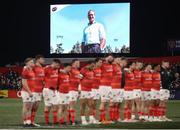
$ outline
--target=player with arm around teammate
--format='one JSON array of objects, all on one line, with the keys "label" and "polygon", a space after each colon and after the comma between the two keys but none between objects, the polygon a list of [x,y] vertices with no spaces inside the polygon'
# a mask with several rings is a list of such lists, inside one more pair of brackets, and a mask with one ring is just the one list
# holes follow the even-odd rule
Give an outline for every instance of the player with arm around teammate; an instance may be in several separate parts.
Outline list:
[{"label": "player with arm around teammate", "polygon": [[68,113],[67,111],[69,103],[69,90],[70,80],[69,76],[70,77],[69,73],[71,70],[71,65],[67,63],[65,64],[64,64],[63,68],[64,66],[64,68],[60,70],[58,77],[58,93],[59,91],[58,100],[59,107],[58,109],[59,121],[60,125],[62,125],[66,124],[66,123],[65,119],[67,118],[68,120]]},{"label": "player with arm around teammate", "polygon": [[45,85],[43,91],[43,96],[45,105],[44,112],[45,122],[48,126],[49,122],[50,124],[49,119],[49,114],[51,111],[52,109],[53,117],[53,124],[57,124],[58,122],[57,112],[58,110],[58,90],[57,92],[58,84],[58,74],[60,66],[61,63],[59,59],[53,59],[53,62],[49,65],[45,67],[44,71],[45,75],[45,80],[44,78]]}]

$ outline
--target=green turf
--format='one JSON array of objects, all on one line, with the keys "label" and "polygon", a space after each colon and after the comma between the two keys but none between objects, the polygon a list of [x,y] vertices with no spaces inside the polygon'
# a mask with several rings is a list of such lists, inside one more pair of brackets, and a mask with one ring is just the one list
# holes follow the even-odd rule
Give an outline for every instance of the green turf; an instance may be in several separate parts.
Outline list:
[{"label": "green turf", "polygon": [[[146,128],[150,129],[167,128],[180,128],[180,101],[169,101],[168,106],[168,117],[174,120],[172,121],[174,122],[146,122],[140,123],[142,122],[130,123],[119,123],[104,125],[93,125],[83,126],[79,125],[75,126],[66,126],[62,128],[66,128],[107,128],[120,129],[118,128],[125,129],[132,129],[130,128],[137,129]],[[22,107],[22,103],[21,99],[11,99],[4,98],[0,99],[0,128],[23,128],[22,126],[21,113]],[[57,125],[50,127],[46,127],[44,126],[43,109],[43,104],[42,102],[38,111],[38,114],[36,118],[36,122],[42,125],[42,128],[59,128],[59,126]],[[80,120],[79,107],[79,102],[77,105],[77,109],[78,113],[77,115],[77,119]]]}]

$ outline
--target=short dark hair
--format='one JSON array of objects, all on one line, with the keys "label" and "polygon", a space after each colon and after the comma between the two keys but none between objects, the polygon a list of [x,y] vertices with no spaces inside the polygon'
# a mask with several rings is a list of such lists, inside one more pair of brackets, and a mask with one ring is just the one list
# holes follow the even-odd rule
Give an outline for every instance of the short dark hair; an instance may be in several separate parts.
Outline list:
[{"label": "short dark hair", "polygon": [[130,61],[132,62],[128,62],[127,66],[128,68],[135,62]]},{"label": "short dark hair", "polygon": [[58,64],[61,64],[61,61],[58,59],[53,59],[53,63],[54,62]]},{"label": "short dark hair", "polygon": [[95,11],[91,9],[88,11],[88,15],[90,12],[94,12],[95,15]]},{"label": "short dark hair", "polygon": [[95,62],[93,60],[89,60],[88,62],[87,60],[87,64],[91,64]]},{"label": "short dark hair", "polygon": [[44,56],[40,54],[39,54],[35,56],[35,61],[36,61],[41,58],[44,58]]},{"label": "short dark hair", "polygon": [[143,70],[149,65],[153,66],[152,65],[151,63],[145,63],[143,66]]},{"label": "short dark hair", "polygon": [[153,69],[158,66],[160,65],[158,64],[153,64],[152,67]]},{"label": "short dark hair", "polygon": [[64,63],[63,65],[64,67],[71,66],[71,64],[69,63]]},{"label": "short dark hair", "polygon": [[99,60],[103,61],[103,59],[98,57],[99,58],[97,58],[93,61],[98,62],[101,61]]},{"label": "short dark hair", "polygon": [[112,56],[115,58],[122,58],[120,56],[116,55]]},{"label": "short dark hair", "polygon": [[103,56],[106,57],[110,56],[114,57],[112,53],[108,53]]},{"label": "short dark hair", "polygon": [[80,60],[76,59],[74,59],[71,61],[71,65],[75,62]]},{"label": "short dark hair", "polygon": [[121,57],[121,60],[128,60],[124,57]]},{"label": "short dark hair", "polygon": [[29,57],[25,59],[24,63],[26,64],[30,61],[34,59],[31,57]]},{"label": "short dark hair", "polygon": [[162,60],[162,63],[166,63],[170,61],[167,60]]}]

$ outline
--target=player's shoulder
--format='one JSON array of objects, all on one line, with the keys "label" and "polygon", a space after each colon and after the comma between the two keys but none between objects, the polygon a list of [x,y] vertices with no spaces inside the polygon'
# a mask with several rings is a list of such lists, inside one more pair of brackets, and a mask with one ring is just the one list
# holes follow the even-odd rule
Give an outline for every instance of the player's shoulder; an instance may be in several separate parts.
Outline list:
[{"label": "player's shoulder", "polygon": [[87,67],[85,66],[81,68],[80,72],[82,72],[87,71]]},{"label": "player's shoulder", "polygon": [[58,77],[61,77],[65,75],[66,74],[62,71],[60,71],[58,75],[60,76]]},{"label": "player's shoulder", "polygon": [[159,72],[154,71],[152,74],[157,75],[161,73]]},{"label": "player's shoulder", "polygon": [[112,66],[115,68],[119,68],[117,67],[121,68],[120,67],[113,63],[112,62]]},{"label": "player's shoulder", "polygon": [[23,69],[27,69],[29,67],[25,66],[24,65]]},{"label": "player's shoulder", "polygon": [[29,67],[28,66],[24,66],[23,69],[23,71],[28,71],[29,69]]},{"label": "player's shoulder", "polygon": [[22,71],[22,75],[34,72],[27,66],[24,66]]},{"label": "player's shoulder", "polygon": [[105,66],[109,64],[105,62],[104,62],[103,61],[102,66]]},{"label": "player's shoulder", "polygon": [[100,71],[101,71],[101,67],[96,67],[98,68],[94,68],[94,70],[95,72]]},{"label": "player's shoulder", "polygon": [[77,69],[73,68],[72,68],[70,72],[72,74],[76,75],[77,74],[81,72]]},{"label": "player's shoulder", "polygon": [[141,73],[143,74],[147,74],[147,72],[143,70]]},{"label": "player's shoulder", "polygon": [[43,68],[46,69],[50,68],[50,65],[47,65]]},{"label": "player's shoulder", "polygon": [[72,72],[76,71],[76,69],[72,67],[71,69],[71,73]]},{"label": "player's shoulder", "polygon": [[37,65],[36,65],[32,68],[35,70],[43,68],[41,67]]},{"label": "player's shoulder", "polygon": [[51,69],[50,65],[48,65],[44,67],[44,71],[49,71]]}]

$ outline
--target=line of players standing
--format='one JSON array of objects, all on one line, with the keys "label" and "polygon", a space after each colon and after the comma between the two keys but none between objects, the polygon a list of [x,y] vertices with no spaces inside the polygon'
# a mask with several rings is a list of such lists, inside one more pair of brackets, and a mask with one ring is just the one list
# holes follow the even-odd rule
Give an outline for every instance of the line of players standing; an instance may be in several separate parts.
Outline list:
[{"label": "line of players standing", "polygon": [[[50,124],[49,118],[50,112],[52,112],[53,118],[53,125],[58,123],[61,125],[68,123],[74,125],[76,124],[77,110],[76,111],[77,100],[80,100],[80,108],[81,122],[83,125],[92,124],[107,124],[117,122],[155,121],[172,121],[166,117],[167,101],[170,95],[165,83],[168,73],[169,61],[162,61],[162,65],[157,65],[145,64],[144,66],[142,62],[129,62],[124,58],[114,57],[110,55],[102,59],[98,58],[93,61],[89,61],[86,66],[80,68],[80,62],[78,59],[74,59],[70,64],[66,63],[62,65],[59,59],[54,59],[52,63],[44,67],[45,58],[41,55],[36,55],[35,60],[32,58],[27,58],[25,61],[25,65],[22,72],[22,89],[21,94],[23,102],[23,122],[24,126],[41,126],[35,123],[35,117],[40,103],[43,97],[45,106],[44,109],[45,124]],[[97,104],[99,100],[100,102],[99,108],[97,109]],[[89,117],[87,122],[86,114]],[[122,101],[125,104],[122,106]],[[100,113],[97,116],[97,111]]]}]

